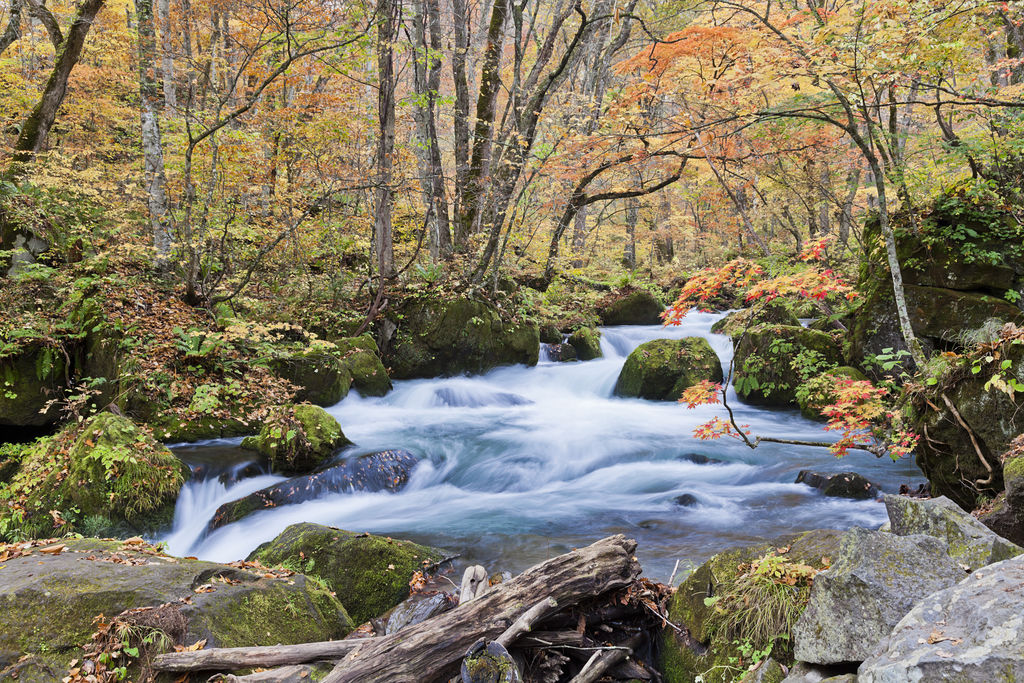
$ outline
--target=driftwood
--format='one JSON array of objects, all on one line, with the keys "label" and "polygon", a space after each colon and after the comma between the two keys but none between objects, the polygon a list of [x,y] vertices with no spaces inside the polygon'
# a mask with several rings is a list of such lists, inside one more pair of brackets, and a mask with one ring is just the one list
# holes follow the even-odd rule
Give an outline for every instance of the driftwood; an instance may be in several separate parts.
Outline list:
[{"label": "driftwood", "polygon": [[[638,596],[649,600],[652,584],[636,579],[641,569],[633,554],[637,543],[620,536],[611,537],[532,567],[517,577],[493,587],[471,601],[391,635],[367,638],[283,646],[214,649],[161,655],[154,659],[153,668],[159,671],[228,671],[256,667],[283,667],[258,674],[259,678],[227,677],[223,680],[284,683],[295,679],[296,666],[318,661],[337,662],[324,683],[350,683],[373,680],[418,683],[446,680],[458,672],[459,664],[472,645],[482,640],[514,649],[533,661],[564,662],[558,666],[574,666],[579,675],[594,676],[629,665],[642,674],[645,670],[624,660],[636,647],[635,642],[660,626],[660,619],[653,618],[650,609],[637,604]],[[568,654],[579,664],[571,665],[558,651]]]},{"label": "driftwood", "polygon": [[371,680],[417,683],[441,679],[453,673],[469,647],[480,638],[495,639],[535,603],[537,596],[547,596],[566,606],[629,585],[640,574],[640,567],[633,554],[636,542],[618,535],[601,540],[590,546],[559,556],[529,569],[517,577],[497,586],[473,601],[392,635],[380,638],[345,657],[322,683],[352,683]]},{"label": "driftwood", "polygon": [[461,584],[459,600],[459,604],[469,602],[483,595],[489,588],[487,572],[483,566],[479,565],[474,565],[469,567],[465,571]]}]

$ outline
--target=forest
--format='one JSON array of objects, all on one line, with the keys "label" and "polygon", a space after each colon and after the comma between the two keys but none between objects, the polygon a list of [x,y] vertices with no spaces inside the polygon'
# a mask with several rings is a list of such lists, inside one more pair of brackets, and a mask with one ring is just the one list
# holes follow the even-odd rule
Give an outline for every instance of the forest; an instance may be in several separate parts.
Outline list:
[{"label": "forest", "polygon": [[1024,2],[963,0],[0,0],[0,681],[205,681],[724,682],[1016,680],[1024,675],[1024,150]]}]

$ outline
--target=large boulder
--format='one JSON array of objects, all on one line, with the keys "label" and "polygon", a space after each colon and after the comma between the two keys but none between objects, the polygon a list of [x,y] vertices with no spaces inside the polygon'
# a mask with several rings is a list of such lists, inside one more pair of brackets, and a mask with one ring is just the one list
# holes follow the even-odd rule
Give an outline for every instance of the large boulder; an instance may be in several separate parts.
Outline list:
[{"label": "large boulder", "polygon": [[320,407],[310,404],[282,406],[272,410],[258,435],[243,440],[241,447],[257,451],[269,460],[272,471],[287,474],[304,474],[315,470],[327,462],[341,449],[353,443],[345,437],[336,419]]},{"label": "large boulder", "polygon": [[40,343],[29,343],[11,355],[0,356],[0,426],[31,427],[52,424],[60,415],[56,405],[47,406],[51,400],[59,397],[66,384],[68,369],[64,356],[59,350]]},{"label": "large boulder", "polygon": [[237,521],[257,511],[307,501],[329,494],[356,491],[398,491],[407,484],[410,475],[418,460],[413,454],[403,450],[388,450],[355,457],[338,464],[332,465],[311,474],[292,478],[249,494],[240,499],[222,504],[216,511],[208,525],[211,532],[223,526]]},{"label": "large boulder", "polygon": [[797,660],[817,664],[833,664],[862,660],[869,655],[878,641],[890,632],[897,622],[924,596],[955,584],[968,575],[947,552],[947,544],[939,539],[924,535],[904,536],[855,528],[846,533],[830,568],[815,577],[808,605],[793,629],[794,654]]},{"label": "large boulder", "polygon": [[443,558],[443,551],[406,541],[345,531],[332,527],[309,523],[300,523],[289,526],[277,537],[254,550],[248,558],[269,566],[281,564],[295,567],[307,574],[323,579],[358,624],[383,614],[410,595],[409,583],[414,573]]},{"label": "large boulder", "polygon": [[105,411],[54,436],[40,439],[23,454],[21,464],[8,489],[10,509],[0,513],[0,519],[5,518],[24,535],[49,537],[56,526],[63,532],[90,525],[94,527],[125,525],[132,532],[152,532],[169,524],[180,488],[189,476],[189,469],[146,431],[125,418]]},{"label": "large boulder", "polygon": [[307,402],[323,406],[334,405],[347,395],[353,380],[352,374],[335,354],[328,350],[312,347],[299,349],[293,352],[276,356],[270,362],[271,369],[279,376],[297,386],[295,400],[299,402]]},{"label": "large boulder", "polygon": [[856,499],[873,499],[878,497],[880,491],[877,486],[858,473],[848,472],[826,475],[806,470],[801,470],[794,483],[803,483],[814,488],[821,490],[824,495],[831,497],[838,497]]},{"label": "large boulder", "polygon": [[[732,627],[724,628],[733,613],[732,604],[743,599],[745,590],[751,588],[750,575],[751,563],[766,556],[783,559],[792,567],[803,565],[817,569],[823,567],[823,559],[835,556],[843,532],[833,530],[815,530],[717,554],[699,567],[682,582],[669,603],[668,616],[673,623],[684,627],[684,632],[664,628],[661,646],[661,667],[667,683],[690,683],[700,674],[706,683],[723,683],[734,680],[737,667],[750,665],[738,646],[746,640],[753,649],[761,650],[772,645],[774,656],[781,662],[792,662],[787,627],[766,637],[755,632],[756,625],[770,622],[758,619],[733,619]],[[785,608],[763,616],[780,619],[781,625],[798,615],[806,603],[808,592],[805,583],[801,586],[787,586],[777,592],[787,598],[775,605]]]},{"label": "large boulder", "polygon": [[[102,614],[109,619],[128,609],[168,604],[185,618],[185,632],[178,637],[187,646],[205,638],[207,647],[234,647],[300,643],[341,638],[354,627],[342,604],[327,590],[298,573],[276,572],[170,557],[143,543],[82,539],[62,541],[63,552],[41,552],[42,543],[26,552],[19,546],[0,547],[0,555],[8,556],[0,573],[0,654],[9,653],[15,658],[35,654],[42,659],[37,665],[38,678],[23,674],[18,680],[58,681],[66,675],[69,660],[81,657],[81,646],[90,642],[90,635],[97,630],[93,619]],[[0,663],[0,680],[6,678]]]},{"label": "large boulder", "polygon": [[610,326],[619,325],[651,325],[662,323],[661,316],[666,307],[656,296],[646,289],[636,289],[628,288],[611,293],[603,298],[598,304],[598,314],[602,324]]},{"label": "large boulder", "polygon": [[785,406],[796,404],[797,389],[802,382],[823,369],[837,366],[841,361],[841,347],[830,334],[797,326],[783,325],[761,325],[750,329],[737,341],[734,358],[735,378],[734,382],[738,396],[746,402],[768,405]]},{"label": "large boulder", "polygon": [[1022,548],[999,536],[946,497],[923,499],[897,495],[885,495],[884,499],[891,525],[891,532],[900,536],[922,534],[942,539],[947,543],[949,556],[973,571],[987,565],[1004,560],[1024,552]]},{"label": "large boulder", "polygon": [[719,358],[705,338],[691,337],[680,340],[658,339],[639,345],[627,358],[616,383],[615,392],[617,396],[673,401],[678,400],[684,390],[704,380],[723,382],[723,374]]},{"label": "large boulder", "polygon": [[571,334],[568,339],[568,343],[574,347],[576,351],[578,359],[582,361],[591,360],[603,356],[600,344],[600,333],[597,329],[590,327],[580,327]]},{"label": "large boulder", "polygon": [[536,365],[539,352],[539,330],[535,322],[511,323],[503,320],[496,309],[485,303],[467,298],[444,300],[433,298],[409,298],[403,302],[394,321],[386,321],[384,328],[386,340],[382,345],[383,360],[391,367],[392,377],[400,379],[446,376],[468,373],[481,373],[500,365],[517,364]]},{"label": "large boulder", "polygon": [[980,517],[980,521],[999,535],[1019,545],[1024,545],[1024,435],[1015,440],[1016,454],[1006,459],[1003,464],[1003,476],[1005,491],[994,502],[992,509]]},{"label": "large boulder", "polygon": [[739,336],[749,329],[761,324],[795,326],[800,326],[800,321],[791,309],[782,301],[778,299],[767,301],[760,301],[755,303],[748,308],[730,313],[714,323],[711,329],[713,333],[724,334],[734,338]]},{"label": "large boulder", "polygon": [[352,378],[352,385],[362,396],[382,396],[392,389],[391,381],[380,358],[380,352],[376,343],[371,335],[365,334],[358,337],[342,338],[334,341],[342,364]]},{"label": "large boulder", "polygon": [[1024,557],[1018,557],[981,568],[956,585],[929,595],[919,602],[868,655],[858,669],[858,683],[881,683],[971,681],[1010,682],[1024,680]]}]

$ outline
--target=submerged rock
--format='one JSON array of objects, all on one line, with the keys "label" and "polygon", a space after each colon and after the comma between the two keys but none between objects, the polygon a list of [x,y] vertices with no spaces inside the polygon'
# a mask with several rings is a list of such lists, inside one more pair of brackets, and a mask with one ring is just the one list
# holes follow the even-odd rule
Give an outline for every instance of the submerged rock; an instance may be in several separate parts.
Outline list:
[{"label": "submerged rock", "polygon": [[720,361],[708,342],[704,338],[692,337],[680,340],[657,339],[640,345],[628,357],[615,385],[615,396],[636,397],[653,400],[677,401],[683,391],[703,380],[722,382],[723,376]]},{"label": "submerged rock", "polygon": [[822,491],[826,496],[859,499],[869,499],[876,498],[880,493],[878,487],[862,476],[854,472],[847,472],[831,475],[825,475],[806,470],[801,470],[794,483],[802,483]]},{"label": "submerged rock", "polygon": [[328,494],[352,491],[396,491],[403,488],[418,461],[414,455],[405,450],[389,450],[355,457],[342,463],[330,466],[309,475],[295,477],[252,493],[240,499],[223,504],[219,507],[208,525],[209,532],[239,520],[257,511],[311,500]]},{"label": "submerged rock", "polygon": [[1024,557],[1016,557],[980,569],[956,585],[931,594],[921,600],[867,656],[858,669],[858,682],[863,683],[882,683],[967,681],[1006,682],[1024,680]]},{"label": "submerged rock", "polygon": [[952,585],[967,575],[948,554],[946,542],[929,536],[918,535],[901,537],[888,533],[855,528],[846,533],[830,568],[815,576],[808,605],[793,629],[794,654],[797,660],[817,664],[832,664],[863,660],[903,616],[924,596]]},{"label": "submerged rock", "polygon": [[341,449],[353,443],[344,436],[339,423],[321,407],[309,404],[301,404],[280,407],[272,411],[258,435],[243,440],[241,447],[257,451],[269,460],[272,471],[287,474],[302,474],[315,470],[329,460]]},{"label": "submerged rock", "polygon": [[386,612],[406,599],[410,592],[409,582],[414,573],[443,557],[443,551],[406,541],[345,531],[332,527],[309,523],[301,523],[290,526],[274,539],[253,551],[247,559],[271,566],[281,564],[298,568],[307,575],[316,576],[324,580],[356,622],[361,623]]},{"label": "submerged rock", "polygon": [[624,289],[612,293],[603,298],[598,304],[598,314],[603,325],[613,326],[618,325],[652,325],[661,323],[661,315],[665,309],[664,304],[660,301],[649,291],[645,289]]},{"label": "submerged rock", "polygon": [[195,560],[168,557],[143,544],[81,539],[62,541],[62,553],[41,553],[37,547],[29,554],[5,561],[0,577],[0,651],[40,655],[39,669],[60,671],[59,678],[40,677],[37,681],[58,680],[67,674],[67,661],[80,656],[80,649],[96,630],[93,619],[103,613],[108,619],[127,609],[172,603],[185,619],[184,645],[206,639],[208,647],[230,647],[301,643],[344,637],[354,626],[341,604],[328,591],[300,575],[271,578],[236,567]]},{"label": "submerged rock", "polygon": [[942,539],[947,543],[950,556],[973,571],[987,565],[1004,560],[1022,553],[1024,549],[1000,537],[947,498],[921,499],[887,494],[884,498],[890,520],[892,533],[900,536],[922,534]]},{"label": "submerged rock", "polygon": [[568,341],[575,349],[579,360],[584,361],[590,360],[602,357],[602,353],[600,343],[600,333],[597,329],[590,327],[581,327],[576,330],[569,336]]}]

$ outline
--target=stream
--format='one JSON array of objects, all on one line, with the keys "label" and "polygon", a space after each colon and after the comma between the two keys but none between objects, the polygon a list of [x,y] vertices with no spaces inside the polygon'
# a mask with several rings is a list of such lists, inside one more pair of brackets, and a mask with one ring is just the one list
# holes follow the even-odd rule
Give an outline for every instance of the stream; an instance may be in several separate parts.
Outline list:
[{"label": "stream", "polygon": [[[232,438],[175,446],[175,453],[199,472],[180,493],[172,531],[163,538],[172,554],[218,561],[238,560],[291,524],[304,521],[414,540],[460,554],[459,563],[481,563],[491,571],[520,571],[539,561],[618,532],[639,540],[638,555],[646,575],[665,582],[679,559],[683,571],[726,547],[807,529],[879,525],[887,518],[881,502],[830,498],[794,480],[801,468],[824,472],[857,471],[887,491],[924,480],[911,460],[896,462],[855,451],[838,461],[826,449],[765,443],[753,451],[735,440],[699,441],[692,436],[693,427],[725,411],[718,405],[690,410],[679,404],[612,397],[612,391],[627,354],[641,343],[657,338],[706,337],[727,369],[732,350],[728,337],[709,333],[711,324],[723,315],[693,313],[679,327],[631,326],[602,328],[603,358],[585,362],[503,367],[480,376],[399,381],[385,398],[364,398],[354,392],[329,410],[355,444],[343,456],[402,447],[422,458],[407,487],[398,493],[345,493],[263,511],[206,535],[206,526],[218,506],[285,478],[269,474]],[[730,400],[740,424],[748,424],[755,435],[830,441],[821,424],[801,418],[799,412],[742,405],[730,389]],[[684,506],[675,501],[684,495],[692,496]]]}]

